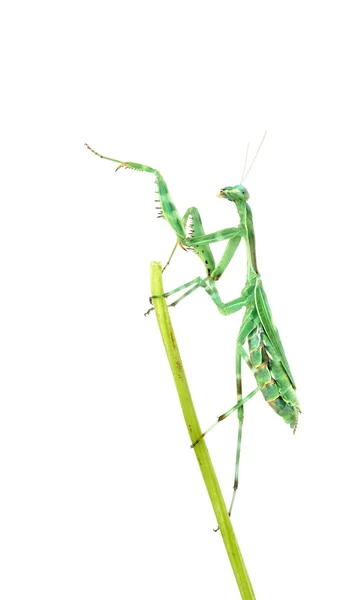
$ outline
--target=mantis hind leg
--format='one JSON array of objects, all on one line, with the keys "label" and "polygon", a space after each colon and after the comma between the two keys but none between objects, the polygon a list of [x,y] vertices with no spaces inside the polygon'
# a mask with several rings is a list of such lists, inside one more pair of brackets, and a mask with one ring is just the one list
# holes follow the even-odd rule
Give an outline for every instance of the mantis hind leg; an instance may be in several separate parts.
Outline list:
[{"label": "mantis hind leg", "polygon": [[242,434],[244,418],[244,404],[260,390],[258,386],[244,398],[242,394],[242,360],[246,362],[252,370],[252,366],[250,360],[243,346],[249,334],[255,326],[251,313],[247,311],[244,317],[237,340],[236,347],[236,396],[237,402],[233,407],[219,417],[201,436],[192,446],[193,447],[210,431],[220,422],[225,419],[237,410],[238,420],[238,428],[236,454],[235,472],[234,479],[232,499],[229,508],[229,516],[231,516],[233,506],[239,481],[239,469],[241,452]]},{"label": "mantis hind leg", "polygon": [[[238,486],[239,476],[239,469],[241,449],[242,436],[242,432],[244,417],[244,409],[243,405],[239,407],[237,412],[238,420],[238,431],[237,442],[236,455],[235,474],[234,479],[233,492],[231,501],[228,513],[230,517],[231,514],[235,497]],[[242,377],[241,366],[242,358],[241,354],[239,350],[239,344],[237,344],[236,353],[236,380],[237,402],[238,404],[242,399]]]},{"label": "mantis hind leg", "polygon": [[[243,323],[238,336],[236,350],[236,378],[237,402],[240,403],[242,396],[242,361],[243,359],[246,363],[252,371],[252,365],[248,355],[243,347],[244,344],[249,334],[255,325],[250,314],[244,316]],[[242,433],[244,414],[244,410],[243,405],[239,407],[237,414],[239,422],[238,427],[238,434],[236,454],[236,459],[234,481],[232,498],[231,500],[229,510],[229,517],[231,515],[239,480],[239,469],[241,449]],[[255,393],[260,390],[258,386],[254,392]]]},{"label": "mantis hind leg", "polygon": [[[224,420],[234,412],[238,410],[259,391],[259,387],[257,387],[251,392],[243,398],[242,393],[241,361],[243,359],[250,365],[249,358],[243,347],[249,332],[253,329],[254,325],[250,313],[246,313],[243,320],[237,340],[236,359],[236,379],[237,401],[235,405],[227,411],[218,417],[216,421],[190,446],[193,447],[208,433],[219,423]],[[238,485],[238,473],[239,457],[236,461],[237,481],[237,487]],[[240,433],[240,438],[236,448],[240,450],[241,440],[242,433]],[[236,452],[240,457],[240,451]],[[243,415],[240,420],[243,422]]]}]

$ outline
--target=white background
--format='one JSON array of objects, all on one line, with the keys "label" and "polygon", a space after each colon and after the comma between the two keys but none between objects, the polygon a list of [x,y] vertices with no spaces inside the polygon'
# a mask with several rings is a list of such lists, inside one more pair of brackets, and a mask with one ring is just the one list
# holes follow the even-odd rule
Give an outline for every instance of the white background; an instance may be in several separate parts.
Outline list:
[{"label": "white background", "polygon": [[[248,140],[252,157],[266,129],[268,136],[247,181],[255,223],[259,268],[297,385],[303,411],[296,437],[258,395],[246,406],[240,481],[233,522],[258,600],[351,598],[350,561],[351,517],[351,341],[350,258],[351,152],[350,29],[346,3],[292,2],[150,2],[14,3],[2,14],[1,205],[1,389],[0,442],[1,595],[2,599],[114,599],[239,598],[220,534],[213,534],[214,518],[189,441],[153,314],[142,316],[148,307],[150,259],[165,261],[175,240],[166,222],[155,219],[153,176],[127,171],[114,172],[114,164],[100,160],[83,148],[86,141],[104,155],[148,164],[162,171],[181,214],[192,204],[199,208],[207,232],[238,223],[234,207],[215,196],[221,187],[239,182]],[[203,428],[235,402],[235,340],[241,316],[222,317],[201,289],[175,309],[172,316],[191,389]],[[209,435],[208,442],[227,502],[231,495],[237,425],[235,415]],[[179,250],[163,281],[168,290],[204,272],[196,256]],[[244,283],[244,253],[239,252],[220,286],[224,301],[237,297]],[[244,387],[248,393],[255,383],[247,373]]]}]

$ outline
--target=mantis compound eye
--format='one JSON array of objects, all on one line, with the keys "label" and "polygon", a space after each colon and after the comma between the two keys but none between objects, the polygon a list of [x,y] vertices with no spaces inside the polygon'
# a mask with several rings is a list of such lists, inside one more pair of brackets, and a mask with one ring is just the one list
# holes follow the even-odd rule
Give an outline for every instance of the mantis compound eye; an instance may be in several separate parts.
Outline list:
[{"label": "mantis compound eye", "polygon": [[240,197],[241,197],[246,200],[249,198],[249,194],[247,189],[242,185],[241,184],[236,186],[235,185],[234,191],[236,191],[240,193]]}]

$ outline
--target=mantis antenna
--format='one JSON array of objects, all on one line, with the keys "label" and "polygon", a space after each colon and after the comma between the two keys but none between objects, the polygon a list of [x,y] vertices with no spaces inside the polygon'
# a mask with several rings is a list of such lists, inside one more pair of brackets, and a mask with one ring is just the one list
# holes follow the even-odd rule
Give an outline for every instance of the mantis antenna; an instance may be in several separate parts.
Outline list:
[{"label": "mantis antenna", "polygon": [[267,130],[264,134],[264,135],[256,153],[253,159],[251,164],[243,178],[242,177],[241,184],[242,184],[244,180],[245,180],[251,169],[256,159],[263,144],[267,133]]},{"label": "mantis antenna", "polygon": [[244,165],[241,177],[240,183],[242,184],[244,178],[246,166],[247,165],[247,161],[249,148],[249,143],[248,141],[246,152]]}]

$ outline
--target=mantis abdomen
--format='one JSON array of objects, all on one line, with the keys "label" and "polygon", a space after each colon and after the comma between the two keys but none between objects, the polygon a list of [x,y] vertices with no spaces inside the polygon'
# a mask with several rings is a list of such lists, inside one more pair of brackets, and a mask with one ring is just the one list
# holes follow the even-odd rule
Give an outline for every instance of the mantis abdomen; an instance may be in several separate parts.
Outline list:
[{"label": "mantis abdomen", "polygon": [[263,330],[262,326],[257,326],[248,334],[248,341],[250,360],[255,378],[260,389],[266,401],[277,414],[283,418],[295,432],[297,426],[299,407],[298,399],[294,388],[280,360],[275,354],[273,348]]}]

